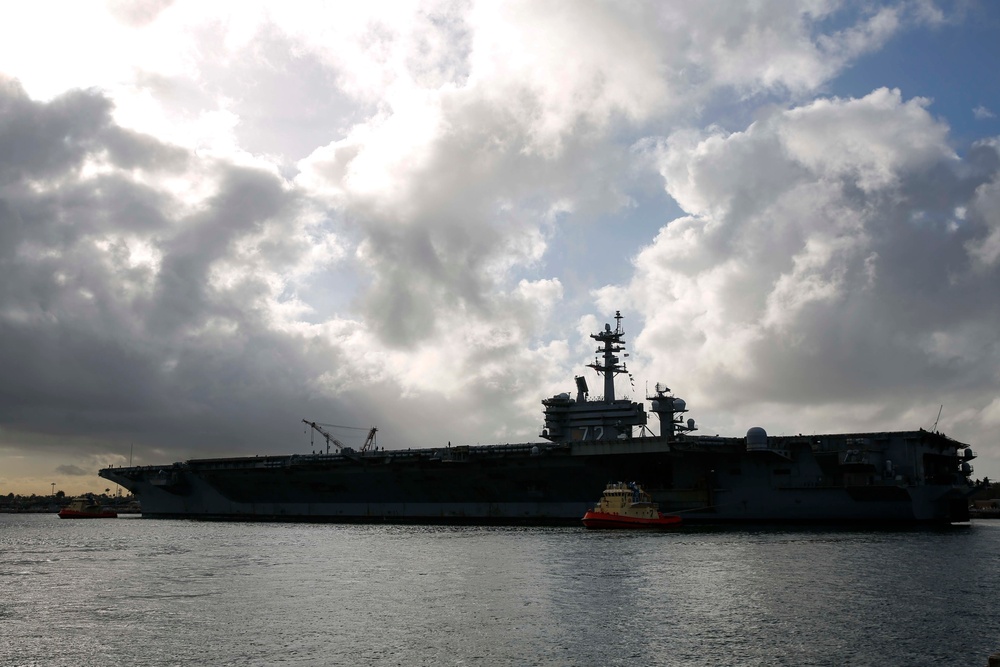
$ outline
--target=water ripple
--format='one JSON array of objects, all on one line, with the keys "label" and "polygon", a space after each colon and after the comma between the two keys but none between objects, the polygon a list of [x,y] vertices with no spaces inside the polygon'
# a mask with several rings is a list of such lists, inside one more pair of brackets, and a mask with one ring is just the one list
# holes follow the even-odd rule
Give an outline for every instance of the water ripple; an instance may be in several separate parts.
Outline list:
[{"label": "water ripple", "polygon": [[567,529],[209,523],[181,521],[107,521],[78,526],[44,517],[0,517],[0,665],[289,665],[948,665],[981,665],[1000,645],[1000,623],[993,604],[1000,594],[1000,524],[977,524],[960,531],[894,531],[698,528],[655,534]]}]

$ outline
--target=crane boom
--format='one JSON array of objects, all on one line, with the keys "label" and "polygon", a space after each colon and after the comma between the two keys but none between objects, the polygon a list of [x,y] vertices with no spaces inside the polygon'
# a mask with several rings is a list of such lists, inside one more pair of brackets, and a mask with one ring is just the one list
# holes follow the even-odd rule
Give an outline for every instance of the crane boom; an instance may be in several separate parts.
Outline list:
[{"label": "crane boom", "polygon": [[315,422],[304,419],[302,421],[321,434],[325,438],[327,445],[327,453],[329,453],[331,444],[337,447],[338,450],[344,450],[345,445],[335,438]]},{"label": "crane boom", "polygon": [[943,410],[943,404],[941,404],[937,417],[931,430],[931,432],[936,433],[938,432],[937,429],[941,414]]},{"label": "crane boom", "polygon": [[[308,425],[323,436],[327,444],[327,453],[329,453],[331,443],[339,450],[346,453],[353,451],[327,431],[323,426],[356,430],[365,430],[357,427],[340,426],[329,424],[323,424],[303,419],[302,422]],[[361,448],[361,452],[366,452],[371,450],[376,443],[376,434],[378,429],[372,426],[368,433],[366,440]]]},{"label": "crane boom", "polygon": [[374,446],[376,442],[375,438],[378,429],[376,427],[372,427],[369,432],[364,444],[361,449],[362,452],[367,452]]}]

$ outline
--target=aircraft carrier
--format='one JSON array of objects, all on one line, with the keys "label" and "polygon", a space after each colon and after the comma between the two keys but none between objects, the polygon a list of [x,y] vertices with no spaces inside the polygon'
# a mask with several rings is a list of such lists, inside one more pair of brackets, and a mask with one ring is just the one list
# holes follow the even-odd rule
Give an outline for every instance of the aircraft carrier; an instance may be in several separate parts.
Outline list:
[{"label": "aircraft carrier", "polygon": [[829,522],[944,523],[968,521],[972,448],[933,430],[782,436],[768,435],[762,427],[751,427],[744,437],[698,436],[693,419],[683,419],[688,406],[662,384],[646,399],[660,423],[658,436],[650,430],[645,404],[615,397],[615,377],[626,372],[622,315],[615,313],[616,325],[590,336],[600,344],[590,365],[603,379],[603,396],[591,397],[585,377],[576,377],[576,394],[564,393],[542,400],[544,414],[543,441],[519,444],[443,446],[417,449],[373,447],[375,429],[360,449],[344,446],[318,424],[304,420],[328,439],[325,453],[203,459],[160,465],[105,468],[98,474],[130,490],[140,500],[143,517],[236,520],[496,524],[578,524],[609,481],[638,481],[665,513],[682,515],[685,522]]}]

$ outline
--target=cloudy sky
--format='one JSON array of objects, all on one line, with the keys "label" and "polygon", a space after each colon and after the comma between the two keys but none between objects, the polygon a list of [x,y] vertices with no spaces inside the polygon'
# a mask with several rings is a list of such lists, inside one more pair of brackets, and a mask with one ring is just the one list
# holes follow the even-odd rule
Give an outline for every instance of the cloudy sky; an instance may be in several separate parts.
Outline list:
[{"label": "cloudy sky", "polygon": [[[772,434],[931,428],[941,409],[939,429],[977,449],[976,476],[1000,477],[1000,50],[1000,4],[990,2],[761,1],[749,3],[531,1],[376,3],[126,1],[38,2],[5,6],[0,24],[0,493],[104,490],[95,470],[109,464],[159,464],[196,457],[303,452],[313,447],[300,419],[379,430],[379,445],[388,448],[538,440],[542,398],[571,388],[594,353],[588,336],[622,310],[635,386],[619,390],[636,398],[662,380],[687,400],[703,434],[741,435],[756,424]],[[363,432],[342,430],[340,439],[359,446]]]}]

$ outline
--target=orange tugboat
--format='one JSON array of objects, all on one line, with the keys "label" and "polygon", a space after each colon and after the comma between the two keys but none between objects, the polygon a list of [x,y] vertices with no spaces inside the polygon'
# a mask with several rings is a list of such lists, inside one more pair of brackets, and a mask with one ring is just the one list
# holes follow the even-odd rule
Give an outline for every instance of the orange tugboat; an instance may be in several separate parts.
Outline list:
[{"label": "orange tugboat", "polygon": [[92,498],[86,497],[80,497],[71,501],[69,505],[61,510],[58,514],[59,518],[68,519],[91,518],[117,518],[117,512],[109,508],[100,506],[94,503]]},{"label": "orange tugboat", "polygon": [[676,525],[681,522],[681,517],[674,515],[665,515],[658,511],[658,507],[647,493],[636,482],[624,483],[610,483],[606,488],[598,505],[584,514],[583,523],[588,528],[655,528]]}]

